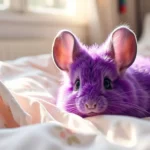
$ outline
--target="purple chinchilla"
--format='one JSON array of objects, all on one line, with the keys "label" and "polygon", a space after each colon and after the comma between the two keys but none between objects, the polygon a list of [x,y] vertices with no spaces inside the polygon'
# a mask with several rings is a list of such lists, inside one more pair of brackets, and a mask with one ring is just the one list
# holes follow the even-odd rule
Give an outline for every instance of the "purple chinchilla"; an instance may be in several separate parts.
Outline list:
[{"label": "purple chinchilla", "polygon": [[132,30],[125,26],[119,26],[110,34],[105,42],[101,46],[95,45],[88,47],[82,44],[75,35],[71,32],[67,30],[63,30],[58,33],[54,41],[53,46],[53,57],[54,61],[58,68],[64,72],[64,83],[60,89],[57,101],[57,105],[58,107],[67,111],[78,115],[82,117],[85,117],[103,114],[118,115],[125,115],[137,117],[143,117],[150,116],[150,60],[148,59],[136,56],[137,50],[137,42],[136,37]]}]

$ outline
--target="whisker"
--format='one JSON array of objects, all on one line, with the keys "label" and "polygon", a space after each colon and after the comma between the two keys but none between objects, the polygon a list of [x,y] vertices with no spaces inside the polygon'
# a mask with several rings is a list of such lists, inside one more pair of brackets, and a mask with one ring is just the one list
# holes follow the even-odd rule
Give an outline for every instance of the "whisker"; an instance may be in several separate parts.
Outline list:
[{"label": "whisker", "polygon": [[[137,105],[133,104],[132,105],[127,103],[119,103],[120,106],[125,106],[129,107],[129,105],[131,109],[135,109],[139,111],[143,111],[141,112],[146,113],[150,115],[150,113],[141,107]],[[114,106],[115,106],[115,105],[114,104]]]},{"label": "whisker", "polygon": [[[150,96],[140,95],[136,96],[139,98],[150,98]],[[119,94],[121,95],[117,94],[117,96],[119,96],[123,98],[127,95],[123,94],[125,95],[121,94],[123,95]]]},{"label": "whisker", "polygon": [[65,104],[66,107],[67,106],[75,106],[75,104],[66,104],[64,103],[66,102],[60,104]]},{"label": "whisker", "polygon": [[[143,117],[143,115],[146,116],[146,113],[145,115],[146,112],[142,112],[145,110],[139,110],[138,108],[132,107],[133,110],[137,110],[141,115],[139,116]],[[110,105],[117,108],[121,108],[118,106],[118,107],[114,105]],[[125,106],[124,104],[123,106]]]},{"label": "whisker", "polygon": [[76,107],[69,107],[69,109],[76,109]]},{"label": "whisker", "polygon": [[[119,98],[123,98],[123,100],[126,96],[126,94],[129,94],[127,93],[125,94],[124,92],[123,94],[121,93],[118,94],[117,92],[116,94]],[[138,98],[150,98],[149,96],[142,95],[138,95]]]},{"label": "whisker", "polygon": [[68,111],[73,113],[77,110],[75,109],[69,109],[70,110]]},{"label": "whisker", "polygon": [[138,105],[125,102],[120,102],[119,104],[121,105],[132,106],[130,107],[134,106],[135,107],[146,111],[146,110],[139,106]]},{"label": "whisker", "polygon": [[[127,94],[133,92],[132,90],[129,91],[121,92],[121,94]],[[136,89],[136,91],[143,91],[142,87],[141,89]]]}]

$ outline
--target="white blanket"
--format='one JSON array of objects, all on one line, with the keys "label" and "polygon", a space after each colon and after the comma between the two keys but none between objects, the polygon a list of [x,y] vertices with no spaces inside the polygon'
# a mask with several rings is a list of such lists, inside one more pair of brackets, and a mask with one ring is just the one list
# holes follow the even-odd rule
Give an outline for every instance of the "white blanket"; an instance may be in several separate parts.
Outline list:
[{"label": "white blanket", "polygon": [[50,55],[42,55],[40,56],[22,58],[8,62],[0,62],[0,77],[2,84],[0,81],[0,128],[1,126],[0,135],[0,150],[78,150],[76,149],[83,150],[150,150],[150,121],[145,119],[140,119],[122,116],[97,116],[84,119],[78,116],[59,110],[54,104],[60,83],[59,82],[61,77],[60,73],[54,65]]}]

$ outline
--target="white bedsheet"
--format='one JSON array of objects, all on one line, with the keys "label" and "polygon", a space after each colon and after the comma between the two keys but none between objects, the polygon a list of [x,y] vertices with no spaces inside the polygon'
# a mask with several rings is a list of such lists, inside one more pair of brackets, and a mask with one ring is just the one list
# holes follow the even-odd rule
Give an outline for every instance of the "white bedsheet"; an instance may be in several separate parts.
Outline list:
[{"label": "white bedsheet", "polygon": [[76,149],[83,150],[150,150],[150,122],[148,118],[144,119],[140,119],[122,116],[99,116],[82,119],[81,117],[59,110],[54,104],[60,82],[61,75],[53,63],[50,55],[42,55],[40,56],[21,58],[14,61],[6,62],[0,62],[0,78],[3,84],[0,81],[0,128],[0,150],[78,150]]}]

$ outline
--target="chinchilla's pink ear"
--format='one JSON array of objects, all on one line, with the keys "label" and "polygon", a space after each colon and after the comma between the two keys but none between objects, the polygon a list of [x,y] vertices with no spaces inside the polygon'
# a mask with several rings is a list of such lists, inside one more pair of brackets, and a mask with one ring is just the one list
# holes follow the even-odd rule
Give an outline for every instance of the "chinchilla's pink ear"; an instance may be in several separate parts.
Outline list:
[{"label": "chinchilla's pink ear", "polygon": [[108,39],[107,44],[106,43],[107,47],[109,45],[110,52],[112,57],[114,58],[117,65],[119,73],[120,72],[122,72],[130,66],[134,61],[136,56],[137,50],[137,42],[135,34],[126,26],[120,26],[113,31]]},{"label": "chinchilla's pink ear", "polygon": [[69,67],[71,63],[72,63],[74,58],[77,54],[79,50],[78,46],[79,46],[76,38],[74,34],[69,31],[65,30],[63,30],[59,32],[54,40],[53,45],[53,57],[56,64],[59,69],[60,67],[60,69],[68,72],[69,71]]}]

